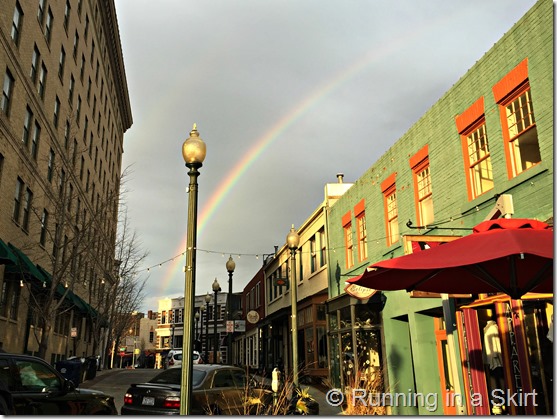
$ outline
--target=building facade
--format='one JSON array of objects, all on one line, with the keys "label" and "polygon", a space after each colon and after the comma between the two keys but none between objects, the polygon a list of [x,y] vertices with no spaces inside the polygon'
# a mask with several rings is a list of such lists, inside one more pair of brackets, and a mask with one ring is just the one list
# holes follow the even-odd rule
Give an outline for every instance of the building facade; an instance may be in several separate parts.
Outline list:
[{"label": "building facade", "polygon": [[116,283],[117,265],[114,261],[119,191],[124,132],[133,124],[114,3],[110,0],[87,1],[9,0],[0,3],[0,75],[3,85],[3,94],[0,103],[0,215],[0,236],[4,253],[10,255],[0,267],[0,347],[8,351],[39,354],[51,362],[72,355],[91,355],[93,351],[100,353],[101,327],[106,326],[106,319],[102,320],[106,301]]},{"label": "building facade", "polygon": [[[549,414],[553,412],[552,387],[552,356],[548,350],[553,346],[548,337],[553,309],[552,295],[530,295],[517,302],[501,296],[470,295],[451,298],[453,319],[447,325],[440,298],[401,290],[360,296],[345,287],[344,280],[356,276],[374,262],[413,252],[466,235],[481,221],[502,216],[535,219],[553,224],[553,2],[541,0],[524,16],[382,156],[366,171],[331,209],[329,220],[330,248],[337,248],[337,252],[329,252],[330,264],[339,270],[330,269],[328,311],[329,350],[332,363],[331,382],[348,386],[362,386],[372,373],[382,373],[381,392],[438,395],[435,406],[422,403],[392,404],[390,408],[393,414],[453,414],[464,411],[470,414]],[[485,362],[491,350],[484,344],[492,318],[496,320],[500,335],[502,366],[492,368]],[[520,393],[537,392],[536,404],[515,406],[506,400],[494,409],[493,391]],[[452,352],[447,343],[451,336],[457,344]],[[474,396],[485,396],[480,404]]]}]

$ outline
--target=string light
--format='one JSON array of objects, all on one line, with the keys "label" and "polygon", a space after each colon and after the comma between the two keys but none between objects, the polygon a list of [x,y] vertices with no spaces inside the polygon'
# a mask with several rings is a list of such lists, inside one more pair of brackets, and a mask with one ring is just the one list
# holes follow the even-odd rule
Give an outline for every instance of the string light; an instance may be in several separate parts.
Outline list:
[{"label": "string light", "polygon": [[[200,249],[196,247],[196,251],[199,252],[209,254],[219,254],[223,257],[228,254],[239,259],[243,256],[248,257],[255,257],[258,261],[260,253],[240,253],[224,252],[220,250],[216,250]],[[137,272],[140,273],[145,271],[150,272],[151,268],[158,267],[160,268],[167,263],[173,261],[181,256],[185,256],[187,252],[193,248],[189,247],[183,252],[173,257],[144,269]],[[430,228],[438,226],[461,219],[474,214],[473,211],[467,214],[455,216],[451,216],[444,220],[429,225],[426,227]],[[382,240],[386,240],[387,236],[371,238],[366,239],[366,243],[370,243],[375,242],[378,246]],[[342,246],[335,248],[327,249],[335,254],[337,249],[341,250],[346,248],[346,246]],[[315,255],[315,251],[309,251],[305,252],[299,249],[299,254],[308,254]],[[476,206],[476,212],[483,208]],[[488,201],[484,206],[490,205]],[[186,269],[184,265],[183,269],[184,273]]]}]

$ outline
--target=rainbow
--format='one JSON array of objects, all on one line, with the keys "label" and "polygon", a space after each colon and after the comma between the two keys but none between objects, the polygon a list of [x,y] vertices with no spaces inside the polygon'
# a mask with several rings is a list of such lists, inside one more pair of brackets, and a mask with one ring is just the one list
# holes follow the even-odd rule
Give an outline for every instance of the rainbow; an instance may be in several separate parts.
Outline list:
[{"label": "rainbow", "polygon": [[[258,158],[262,154],[279,138],[281,134],[297,122],[323,99],[341,86],[349,81],[375,63],[383,59],[390,53],[396,52],[400,47],[407,47],[415,39],[419,39],[415,30],[395,38],[391,38],[390,42],[386,42],[380,47],[367,54],[332,78],[316,88],[305,98],[299,102],[296,106],[273,125],[271,129],[259,138],[244,157],[222,178],[226,179],[213,193],[200,212],[198,219],[198,235],[202,234],[204,229],[208,222],[238,182]],[[168,288],[170,281],[183,271],[184,262],[180,256],[171,261],[171,267],[166,269],[166,274],[161,282],[161,289],[163,293]],[[187,231],[175,254],[184,254],[187,244]],[[430,21],[426,24],[421,25],[420,30],[424,31],[435,27],[435,22]],[[451,21],[446,16],[438,20],[444,20],[443,24],[447,24]],[[457,16],[454,10],[452,18]]]}]

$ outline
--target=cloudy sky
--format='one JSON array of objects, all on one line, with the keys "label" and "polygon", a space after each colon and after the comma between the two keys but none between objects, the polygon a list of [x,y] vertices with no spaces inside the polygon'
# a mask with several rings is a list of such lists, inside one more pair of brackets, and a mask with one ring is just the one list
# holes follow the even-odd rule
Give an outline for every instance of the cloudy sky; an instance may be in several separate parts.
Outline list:
[{"label": "cloudy sky", "polygon": [[514,25],[536,1],[532,0],[358,0],[115,0],[134,123],[125,135],[123,165],[132,171],[127,183],[129,216],[145,250],[150,252],[140,275],[147,279],[146,298],[141,310],[157,309],[160,298],[183,296],[187,216],[187,172],[180,150],[194,123],[207,146],[207,156],[199,176],[197,276],[196,295],[205,294],[216,277],[224,291],[228,289],[225,264],[231,254],[236,262],[233,290],[238,293],[262,265],[262,255],[272,253],[275,245],[282,246],[292,224],[298,227],[324,199],[324,184],[336,182],[336,173],[343,172],[345,182],[355,181]]}]

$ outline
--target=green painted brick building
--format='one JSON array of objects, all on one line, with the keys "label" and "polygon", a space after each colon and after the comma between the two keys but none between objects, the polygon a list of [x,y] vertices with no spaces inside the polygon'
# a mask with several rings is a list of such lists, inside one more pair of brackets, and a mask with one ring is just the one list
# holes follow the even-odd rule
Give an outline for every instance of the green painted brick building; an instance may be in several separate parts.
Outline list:
[{"label": "green painted brick building", "polygon": [[[489,217],[495,218],[510,210],[513,218],[531,218],[553,224],[553,73],[553,3],[549,0],[540,0],[383,155],[354,184],[328,211],[328,225],[329,251],[329,341],[332,382],[337,385],[354,386],[349,378],[370,370],[384,369],[385,392],[438,393],[438,403],[392,407],[393,414],[451,414],[443,404],[443,374],[447,382],[456,380],[442,371],[443,328],[440,298],[415,298],[405,291],[386,292],[362,299],[344,292],[345,280],[356,276],[372,263],[418,250],[420,242],[448,240],[452,237],[470,234],[472,227]],[[511,197],[512,208],[497,209],[500,196]],[[465,387],[464,374],[460,372],[460,388]],[[458,333],[453,332],[456,343],[460,344]],[[461,364],[460,353],[456,363]]]}]

